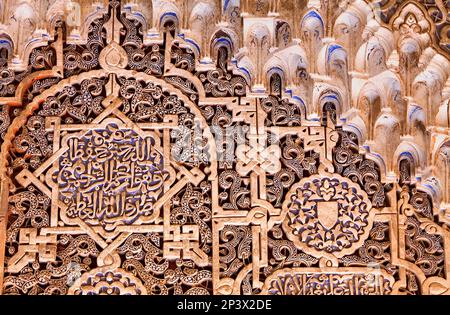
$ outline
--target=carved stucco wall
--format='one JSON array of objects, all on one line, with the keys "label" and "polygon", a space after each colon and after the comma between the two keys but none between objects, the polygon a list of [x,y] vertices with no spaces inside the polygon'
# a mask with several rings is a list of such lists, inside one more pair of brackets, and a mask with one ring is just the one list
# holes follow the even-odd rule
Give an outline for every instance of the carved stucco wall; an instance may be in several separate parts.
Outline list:
[{"label": "carved stucco wall", "polygon": [[450,86],[449,1],[401,1],[157,0],[103,1],[73,0],[1,0],[0,5],[0,189],[0,293],[5,294],[450,294]]}]

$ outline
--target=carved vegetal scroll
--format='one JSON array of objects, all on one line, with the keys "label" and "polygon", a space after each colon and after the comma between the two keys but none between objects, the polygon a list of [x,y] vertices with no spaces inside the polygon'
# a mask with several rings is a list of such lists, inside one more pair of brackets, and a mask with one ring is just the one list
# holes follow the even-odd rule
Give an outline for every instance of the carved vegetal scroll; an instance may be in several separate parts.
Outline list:
[{"label": "carved vegetal scroll", "polygon": [[[305,1],[303,8],[295,1],[229,1],[220,5],[215,1],[140,1],[129,3],[113,0],[80,10],[79,23],[61,13],[59,1],[34,13],[26,6],[8,0],[8,10],[17,18],[10,22],[6,13],[0,19],[0,66],[0,292],[4,294],[137,295],[156,294],[331,295],[450,294],[449,175],[448,84],[445,9],[442,1],[410,1],[404,6],[392,0],[376,6],[375,1]],[[12,26],[16,39],[6,34],[5,25]],[[27,35],[37,20],[41,28]],[[42,16],[51,17],[47,25]]]}]

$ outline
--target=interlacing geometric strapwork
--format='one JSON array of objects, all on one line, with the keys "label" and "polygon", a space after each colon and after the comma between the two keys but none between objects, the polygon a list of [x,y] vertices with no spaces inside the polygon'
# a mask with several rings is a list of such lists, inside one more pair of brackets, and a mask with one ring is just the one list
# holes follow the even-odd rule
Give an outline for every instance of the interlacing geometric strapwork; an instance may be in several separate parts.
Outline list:
[{"label": "interlacing geometric strapwork", "polygon": [[[1,294],[164,295],[244,294],[331,295],[450,294],[450,133],[445,121],[449,102],[436,109],[438,93],[443,101],[448,95],[449,63],[434,68],[437,63],[447,61],[446,30],[444,1],[420,2],[415,6],[395,4],[393,13],[383,3],[377,9],[362,1],[167,1],[135,2],[107,0],[64,14],[56,4],[47,7],[52,33],[23,51],[16,46],[26,44],[25,31],[34,25],[33,15],[18,14],[32,7],[26,3],[12,10],[16,37],[14,47],[0,44],[0,179],[0,290]],[[355,12],[374,12],[370,17],[352,16]],[[0,34],[7,18],[1,15]]]}]

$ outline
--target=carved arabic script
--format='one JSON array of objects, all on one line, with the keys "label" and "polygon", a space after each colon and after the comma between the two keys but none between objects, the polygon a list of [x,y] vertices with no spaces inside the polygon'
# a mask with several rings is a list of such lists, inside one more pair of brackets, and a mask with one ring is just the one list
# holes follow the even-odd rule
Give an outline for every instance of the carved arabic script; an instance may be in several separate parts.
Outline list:
[{"label": "carved arabic script", "polygon": [[60,200],[67,206],[66,213],[67,217],[72,218],[78,217],[92,225],[102,225],[107,231],[112,230],[121,223],[131,224],[141,216],[151,216],[154,210],[153,205],[163,191],[164,178],[166,173],[163,169],[163,157],[154,147],[155,141],[151,136],[143,138],[131,129],[119,129],[117,125],[110,123],[105,129],[91,130],[81,137],[69,137],[68,142],[68,150],[61,156],[59,161],[60,169],[57,175],[57,182],[59,186]]},{"label": "carved arabic script", "polygon": [[375,272],[342,274],[334,273],[292,273],[288,272],[271,277],[268,282],[269,284],[267,293],[271,295],[384,295],[389,294],[392,290],[393,281],[392,277],[380,274]]}]

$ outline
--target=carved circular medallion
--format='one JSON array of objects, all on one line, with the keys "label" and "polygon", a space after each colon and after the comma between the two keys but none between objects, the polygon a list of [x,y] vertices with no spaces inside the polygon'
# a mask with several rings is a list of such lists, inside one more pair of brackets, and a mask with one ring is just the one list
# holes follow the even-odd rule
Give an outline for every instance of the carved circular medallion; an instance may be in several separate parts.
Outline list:
[{"label": "carved circular medallion", "polygon": [[282,224],[288,238],[299,248],[305,252],[316,257],[329,256],[341,257],[352,253],[361,245],[367,237],[373,223],[372,205],[366,193],[355,183],[337,174],[324,174],[305,178],[291,188],[283,205],[283,211],[286,215]]},{"label": "carved circular medallion", "polygon": [[123,69],[127,66],[128,60],[127,54],[123,47],[116,43],[117,42],[113,42],[100,52],[99,58],[99,62],[102,68],[107,70],[114,71],[114,70]]},{"label": "carved circular medallion", "polygon": [[146,295],[147,291],[141,281],[132,274],[120,268],[114,270],[110,270],[106,267],[102,267],[91,271],[92,272],[87,272],[74,283],[69,289],[68,294],[73,295]]}]

